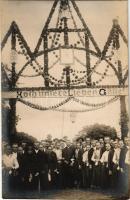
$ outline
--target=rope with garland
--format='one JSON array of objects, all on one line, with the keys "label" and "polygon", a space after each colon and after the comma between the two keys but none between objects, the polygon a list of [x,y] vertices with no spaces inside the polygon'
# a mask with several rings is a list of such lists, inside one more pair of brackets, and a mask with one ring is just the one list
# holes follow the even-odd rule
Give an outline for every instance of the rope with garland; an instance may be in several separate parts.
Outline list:
[{"label": "rope with garland", "polygon": [[[40,75],[44,76],[44,73],[40,73],[33,75],[28,75],[22,74],[19,76],[24,77],[33,77],[42,76]],[[52,64],[49,68],[49,70],[53,68],[59,61],[59,58],[53,63]],[[7,67],[7,65],[4,65],[7,71],[11,72],[12,74],[12,70]],[[36,64],[38,64],[38,63],[35,59]],[[15,73],[17,77],[17,75],[19,74]],[[31,62],[31,61],[30,60],[30,62]]]},{"label": "rope with garland", "polygon": [[[99,75],[103,76],[105,74],[95,71],[93,72]],[[106,74],[106,76],[111,77],[115,77],[115,75],[113,74]],[[121,70],[124,71],[128,69],[128,65]]]},{"label": "rope with garland", "polygon": [[107,56],[106,55],[110,46],[112,45],[112,46],[114,50],[118,50],[120,47],[119,34],[120,34],[126,44],[128,44],[128,42],[125,36],[124,32],[123,32],[118,24],[118,22],[116,19],[116,25],[114,21],[113,26],[109,34],[108,39],[106,43],[102,52],[102,58],[105,59],[103,58]]},{"label": "rope with garland", "polygon": [[[38,64],[39,69],[43,69],[43,68],[35,59],[37,58],[34,58],[33,61],[36,62],[37,66]],[[49,69],[52,69],[55,65],[56,63],[57,65],[57,60],[59,61],[59,58],[51,65],[53,66],[49,67]],[[55,34],[52,41],[52,45],[50,46],[54,46],[54,43],[56,38],[56,34]],[[57,21],[56,27],[58,27],[59,20],[60,12],[59,10],[58,20]],[[42,74],[44,73],[39,73],[37,74],[36,75],[37,76],[44,75]],[[27,77],[29,76],[27,75],[23,75]],[[36,72],[36,74],[38,70],[35,70]],[[34,78],[36,76],[34,75],[33,75]],[[25,53],[24,51],[24,54],[26,57]],[[34,69],[35,69],[34,65],[33,68]],[[58,57],[57,54],[56,57]],[[53,53],[55,53],[54,51]],[[31,75],[30,77],[32,77]],[[51,37],[50,36],[50,38],[51,38]],[[30,62],[31,62],[31,61],[30,60]]]},{"label": "rope with garland", "polygon": [[[87,78],[87,75],[85,75],[85,76],[77,80],[73,81],[72,80],[72,84],[76,84],[75,85],[86,82],[87,81],[83,79]],[[52,78],[54,80],[58,82],[56,83],[53,82],[53,84],[51,79],[50,81],[51,83],[51,84],[55,85],[58,84],[62,84],[62,81],[63,80],[58,80],[56,79],[52,76],[50,76],[50,79]],[[44,76],[44,74],[42,73],[40,73],[36,75],[22,75],[21,73],[21,76],[26,77],[35,77],[40,75]],[[107,74],[105,73],[103,74],[95,71],[95,69],[90,72],[93,73],[94,72],[100,75],[105,76],[103,75],[107,76]],[[51,69],[54,65],[55,67],[55,64],[59,61],[59,57],[56,62],[53,63],[51,67],[48,68]],[[97,84],[103,80],[104,78],[103,76],[101,80],[100,78],[98,81],[96,81]],[[80,61],[78,60],[79,59],[75,57],[75,60],[76,58],[78,62],[79,61],[81,65],[82,64],[84,66],[86,65],[84,64]],[[40,64],[35,60],[36,64],[39,65],[39,68],[42,68]],[[64,85],[66,83],[64,82],[63,82]],[[82,72],[83,71],[79,72],[82,73]],[[77,75],[74,76],[77,77]],[[17,52],[20,53],[22,52]],[[7,70],[7,65],[6,68]],[[83,73],[85,72],[84,70]],[[109,74],[108,76],[110,76]]]},{"label": "rope with garland", "polygon": [[[38,71],[34,65],[33,65],[32,61],[36,62],[35,61],[34,56],[31,55],[30,57],[30,53],[29,55],[26,49],[26,47],[22,41],[20,37],[19,39],[19,35],[16,35],[17,38],[18,36],[18,41],[21,49],[22,51],[22,53],[26,58],[31,65],[33,69],[37,72],[38,72]],[[42,67],[38,65],[37,66],[39,67],[39,71],[40,70],[44,68]],[[16,52],[19,54],[21,54],[21,52],[19,51]],[[21,73],[20,75],[22,75]],[[36,75],[37,77],[37,74]]]},{"label": "rope with garland", "polygon": [[[77,99],[73,97],[69,97],[63,101],[58,104],[57,104],[53,106],[45,107],[37,105],[22,99],[18,99],[18,101],[19,101],[27,106],[28,106],[35,109],[43,111],[50,110],[52,110],[62,112],[87,112],[97,110],[102,108],[118,100],[120,98],[116,96],[115,97],[109,100],[108,101],[101,104],[100,103],[98,107],[97,106],[93,106],[93,107],[97,107],[98,108],[89,109],[71,110],[73,109],[69,110],[71,109],[59,109],[60,106],[62,106],[67,103],[71,100],[73,100],[77,102]],[[88,103],[87,105],[83,104],[86,106],[88,106]]]},{"label": "rope with garland", "polygon": [[[22,52],[18,51],[15,51],[19,54],[21,54],[25,56],[27,60],[31,59],[27,56],[29,56],[25,50],[22,48],[27,48],[25,47],[24,46],[24,45],[21,40],[18,36],[19,35],[15,35],[19,38],[18,39],[20,47],[22,50]],[[33,61],[36,63],[39,68],[40,72],[42,68],[43,71],[43,68],[38,62],[35,57],[34,59],[33,57],[33,60],[32,59],[28,62],[32,64],[31,65],[35,71],[37,73],[38,71],[34,65],[33,65],[32,61]],[[22,75],[21,73],[21,76],[26,77],[34,77],[41,76],[42,75],[43,77],[43,73],[39,72],[41,73],[35,74],[37,75]],[[59,58],[48,68],[51,69],[56,65],[59,60]]]},{"label": "rope with garland", "polygon": [[35,109],[40,110],[44,110],[42,111],[47,110],[52,110],[64,105],[65,104],[70,101],[73,97],[68,97],[68,98],[55,105],[47,107],[42,106],[35,104],[32,103],[23,99],[18,98],[18,102],[19,101],[28,106]]},{"label": "rope with garland", "polygon": [[[103,76],[108,76],[111,77],[116,75],[111,74],[107,74],[106,71],[108,71],[106,68],[104,73],[100,73],[98,72],[94,69],[95,70],[91,71],[91,73],[95,72],[97,74]],[[79,85],[80,82],[80,80],[82,84],[84,78],[89,77],[86,75],[80,79],[74,81],[77,82],[78,82]],[[50,69],[56,65],[59,60],[59,59],[58,57],[57,61],[54,62],[51,67],[48,68]],[[81,62],[82,61],[79,61],[79,59],[75,57],[75,59],[79,62],[80,62],[80,64],[82,64],[85,68],[85,64]],[[78,72],[81,73],[85,73],[85,71],[76,71],[78,74]],[[61,80],[54,79],[56,80],[54,81],[61,82]],[[126,67],[122,69],[122,71],[127,69],[127,67]],[[36,76],[40,75],[44,75],[41,73],[40,73]],[[100,78],[99,81],[96,82],[101,82]],[[107,69],[109,66],[110,65],[107,65]],[[75,76],[77,76],[76,74]]]},{"label": "rope with garland", "polygon": [[98,107],[106,105],[108,103],[109,103],[114,100],[118,98],[116,96],[112,98],[105,102],[100,103],[96,104],[92,103],[94,104],[90,103],[88,103],[79,99],[77,97],[75,98],[74,96],[73,100],[76,102],[81,104],[82,105],[93,107]]},{"label": "rope with garland", "polygon": [[[99,64],[100,64],[101,60],[100,58],[96,63],[93,68],[89,74],[90,75],[86,75],[80,79],[81,83],[85,82],[86,83],[90,83],[85,79],[84,81],[84,78],[86,78],[92,75],[92,74]],[[103,80],[105,75],[107,74],[105,72],[104,75],[102,78],[95,82],[93,82],[93,85],[95,85],[99,83]],[[79,81],[78,79],[77,81],[78,83],[76,84],[79,84],[78,80]]]},{"label": "rope with garland", "polygon": [[[101,60],[100,58],[96,63],[93,68],[93,70],[91,70],[91,71],[88,76],[87,74],[82,77],[82,78],[75,80],[76,81],[72,83],[76,85],[78,85],[76,84],[85,83],[91,83],[87,81],[87,78],[92,75],[93,72],[96,67],[100,64]],[[77,75],[76,74],[76,76],[77,76]]]},{"label": "rope with garland", "polygon": [[[36,75],[36,77],[39,76],[43,75],[43,73],[39,72],[38,74],[37,72],[40,70],[41,71],[43,71],[44,68],[39,64],[35,57],[32,58],[34,59],[31,58],[30,62],[33,69],[34,69],[37,74],[35,75],[29,75],[31,76],[27,75],[22,75],[21,73],[22,76],[29,77],[35,77]],[[29,55],[25,52],[27,51],[23,50],[24,46],[23,47],[24,43],[23,45],[22,42],[19,38],[19,44],[22,50],[22,52],[18,51],[16,52],[19,54],[21,54],[25,56],[28,61],[30,58],[28,57]],[[52,69],[59,60],[59,58],[48,68],[51,69]],[[39,70],[37,70],[35,66],[33,65],[32,61],[34,61],[37,65],[39,68]]]},{"label": "rope with garland", "polygon": [[[18,38],[19,43],[21,50],[22,48],[22,53],[20,52],[18,52],[18,54],[22,54],[25,55],[27,60],[28,60],[30,55],[27,54],[27,48],[26,50],[26,52],[24,48],[26,48],[24,45],[21,39],[21,36],[20,38],[18,34],[16,35]],[[29,75],[31,76],[27,75],[22,75],[21,73],[22,76],[27,77],[33,77],[40,76],[40,75],[44,76],[44,74],[40,73],[39,73],[35,75]],[[43,70],[43,68],[34,58],[33,60],[37,65],[37,67],[38,65],[40,72],[42,68]],[[54,78],[52,79],[58,82],[58,84],[61,83],[61,80],[53,79],[55,78],[51,76],[50,78]],[[75,81],[76,82],[79,84],[80,82],[84,82],[82,80],[84,79],[80,79]],[[34,68],[37,73],[38,71],[35,66],[31,63],[32,67],[33,67],[33,70]],[[59,20],[59,15],[58,18],[57,25],[55,26],[58,26]],[[59,14],[60,16],[60,12],[59,10]],[[54,63],[54,65],[52,67],[56,65]],[[86,78],[86,77],[87,76],[83,77]],[[31,60],[29,61],[31,62]]]},{"label": "rope with garland", "polygon": [[[112,44],[113,48],[117,50],[118,49],[120,48],[119,39],[119,32],[118,28],[113,26],[109,39],[109,40],[106,46],[105,45],[106,49],[105,49],[107,53],[107,51],[109,46]],[[27,46],[25,42],[24,40],[23,42],[23,35],[22,37],[21,33],[18,32],[16,35],[18,38],[20,45],[21,48],[24,55],[25,55],[28,61],[29,57],[28,56],[30,56],[32,57],[32,54],[29,53],[29,55],[28,54],[28,49],[26,49],[26,53],[24,49],[23,51],[23,48],[27,48],[26,46]],[[77,80],[76,80],[74,84],[78,84],[83,82],[84,80],[79,79]],[[39,64],[38,63],[34,58],[34,62],[37,62],[36,65],[37,63],[38,67],[40,67],[41,70],[42,66]],[[60,82],[62,80],[59,80],[55,79],[55,81],[59,82],[58,85]],[[98,82],[97,80],[96,83],[101,82],[101,78]],[[97,73],[100,75],[104,75],[103,74],[96,72]],[[105,74],[107,75],[105,76],[111,76],[109,75]],[[84,77],[83,78],[83,79],[87,77],[86,76]],[[121,70],[125,70],[124,68]],[[37,73],[36,77],[38,75]],[[33,75],[34,77],[36,76],[34,75]],[[53,76],[49,77],[52,78],[52,77]],[[84,81],[87,82],[87,80]]]},{"label": "rope with garland", "polygon": [[[94,69],[92,73],[96,73],[97,75],[100,75],[100,76],[115,77],[116,75],[115,74],[108,74],[106,73],[108,71],[109,65],[106,66],[106,69],[104,70],[104,73],[98,72]],[[86,67],[86,65],[75,56],[75,58],[77,60],[77,62],[79,62],[82,66]],[[126,65],[126,67],[122,68],[122,71],[124,71],[128,69],[128,65]],[[92,70],[93,68],[91,68]],[[114,55],[114,54],[113,54]],[[104,74],[105,73],[105,74]]]},{"label": "rope with garland", "polygon": [[[76,85],[82,83],[91,83],[89,82],[88,82],[86,78],[90,76],[92,75],[90,74],[92,74],[94,69],[100,64],[101,60],[100,58],[96,63],[93,68],[93,71],[92,69],[89,75],[86,75],[81,78],[71,82],[73,83],[71,84]],[[52,81],[54,85],[55,84],[59,84],[62,85],[62,80],[58,80],[53,77],[53,76],[48,74],[48,75],[51,79],[51,83]],[[102,81],[99,81],[101,80],[97,81],[97,83]],[[55,82],[53,82],[53,80],[57,81]],[[64,84],[66,83],[65,81]]]},{"label": "rope with garland", "polygon": [[[112,74],[108,74],[106,73],[108,71],[109,65],[106,66],[106,69],[104,70],[104,73],[97,72],[96,69],[93,70],[93,68],[91,68],[93,71],[92,71],[92,73],[95,73],[101,76],[108,76],[108,77],[112,77],[115,76],[115,75]],[[79,62],[82,66],[86,67],[86,65],[76,57],[74,58],[77,60],[77,62]],[[105,73],[105,74],[104,74]]]},{"label": "rope with garland", "polygon": [[104,105],[96,108],[88,109],[80,109],[76,110],[68,109],[61,109],[59,108],[54,111],[63,112],[69,112],[74,113],[72,112],[78,113],[82,113],[86,112],[95,111],[101,109],[110,104],[113,103],[119,99],[119,97],[116,98],[107,104]]}]

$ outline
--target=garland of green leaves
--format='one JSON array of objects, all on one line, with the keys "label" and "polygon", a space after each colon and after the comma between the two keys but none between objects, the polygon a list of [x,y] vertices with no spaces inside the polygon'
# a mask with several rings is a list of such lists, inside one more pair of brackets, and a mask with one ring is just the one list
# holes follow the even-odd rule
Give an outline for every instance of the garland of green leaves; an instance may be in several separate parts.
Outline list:
[{"label": "garland of green leaves", "polygon": [[78,113],[82,113],[86,112],[95,111],[101,109],[110,104],[113,103],[119,99],[119,97],[116,98],[112,100],[112,101],[107,104],[105,104],[102,106],[94,108],[88,109],[79,109],[75,110],[69,109],[62,109],[58,108],[54,111],[65,112],[69,112],[74,113],[72,112]]},{"label": "garland of green leaves", "polygon": [[[91,111],[97,109],[99,109],[110,104],[111,103],[117,100],[118,99],[120,98],[116,96],[112,98],[107,101],[102,103],[94,104],[87,103],[72,96],[73,97],[69,97],[63,101],[53,106],[46,107],[42,106],[41,106],[37,104],[32,103],[23,99],[18,98],[20,99],[17,100],[24,104],[32,108],[39,110],[44,110],[42,111],[49,110],[54,110],[65,112],[84,112]],[[60,107],[61,106],[62,106],[70,101],[71,100],[72,100],[76,102],[81,104],[81,105],[93,107],[93,109],[83,109],[80,111],[74,110],[58,109],[58,110],[56,109]]]},{"label": "garland of green leaves", "polygon": [[88,103],[77,98],[73,97],[73,101],[74,101],[83,105],[93,107],[98,107],[103,106],[110,103],[114,100],[118,98],[118,96],[117,98],[116,96],[112,98],[105,102],[95,104],[89,103]]},{"label": "garland of green leaves", "polygon": [[32,103],[23,99],[18,98],[20,99],[17,100],[28,106],[35,109],[40,110],[44,110],[42,111],[47,110],[52,110],[64,105],[65,104],[70,101],[73,97],[68,97],[68,98],[55,105],[47,107],[42,106],[35,104]]}]

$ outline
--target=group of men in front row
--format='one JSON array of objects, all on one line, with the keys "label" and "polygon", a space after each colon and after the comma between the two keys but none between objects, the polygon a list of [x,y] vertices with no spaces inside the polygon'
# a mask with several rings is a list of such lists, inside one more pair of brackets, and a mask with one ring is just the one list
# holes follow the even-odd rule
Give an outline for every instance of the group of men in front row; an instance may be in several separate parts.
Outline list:
[{"label": "group of men in front row", "polygon": [[101,188],[105,189],[112,188],[123,188],[128,189],[128,178],[130,166],[130,152],[129,148],[130,144],[130,139],[125,136],[124,140],[116,139],[114,140],[109,137],[105,137],[98,140],[87,138],[84,140],[78,140],[75,144],[68,141],[64,142],[57,139],[54,141],[46,141],[36,142],[32,145],[30,145],[25,142],[23,142],[19,145],[15,143],[10,146],[8,144],[4,145],[3,156],[3,185],[8,185],[9,188],[21,190],[36,190],[40,191],[50,189],[81,188]]}]

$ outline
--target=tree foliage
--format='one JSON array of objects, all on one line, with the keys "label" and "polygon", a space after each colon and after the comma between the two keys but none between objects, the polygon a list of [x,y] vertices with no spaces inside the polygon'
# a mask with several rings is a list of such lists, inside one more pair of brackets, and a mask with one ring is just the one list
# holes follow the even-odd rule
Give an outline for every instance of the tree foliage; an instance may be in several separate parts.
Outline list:
[{"label": "tree foliage", "polygon": [[80,134],[80,137],[84,137],[82,138],[89,137],[95,139],[104,138],[102,137],[109,136],[114,139],[115,138],[117,137],[117,133],[115,128],[102,124],[93,124],[95,125],[91,125],[83,127],[79,134]]},{"label": "tree foliage", "polygon": [[15,136],[14,137],[13,142],[20,143],[23,141],[25,141],[30,144],[32,144],[38,140],[36,138],[32,136],[27,134],[28,133],[21,132],[17,132]]}]

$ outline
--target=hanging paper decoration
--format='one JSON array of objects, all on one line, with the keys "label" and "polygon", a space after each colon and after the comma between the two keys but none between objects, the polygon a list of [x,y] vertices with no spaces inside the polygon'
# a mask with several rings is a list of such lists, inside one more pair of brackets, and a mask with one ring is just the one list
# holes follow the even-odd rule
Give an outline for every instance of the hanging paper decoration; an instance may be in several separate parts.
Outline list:
[{"label": "hanging paper decoration", "polygon": [[74,63],[74,50],[72,49],[60,48],[60,64],[63,65],[73,65]]},{"label": "hanging paper decoration", "polygon": [[74,112],[70,112],[70,119],[72,123],[75,123],[76,119],[76,113]]}]

